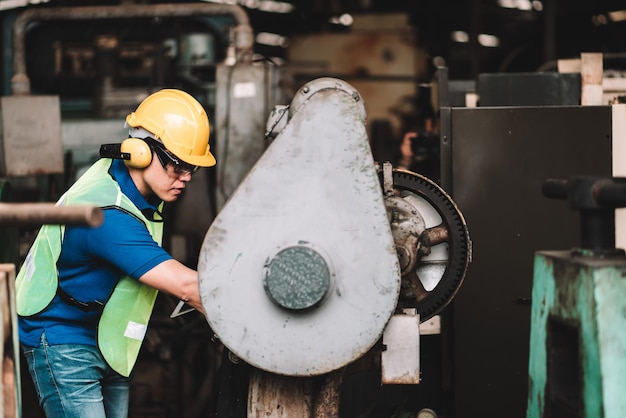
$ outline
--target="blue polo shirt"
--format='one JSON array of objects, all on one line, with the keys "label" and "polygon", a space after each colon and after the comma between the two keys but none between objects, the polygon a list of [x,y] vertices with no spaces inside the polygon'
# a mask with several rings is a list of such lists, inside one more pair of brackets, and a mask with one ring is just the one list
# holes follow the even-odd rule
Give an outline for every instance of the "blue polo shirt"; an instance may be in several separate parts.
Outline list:
[{"label": "blue polo shirt", "polygon": [[[103,209],[104,221],[99,227],[77,226],[66,226],[60,255],[57,264],[61,288],[74,298],[83,302],[99,301],[106,302],[120,278],[126,275],[137,279],[159,264],[172,258],[167,252],[156,243],[143,223],[131,214],[116,208]],[[24,346],[39,347],[41,334],[45,331],[48,344],[84,344],[96,346],[96,329],[101,312],[85,312],[78,308],[62,301],[57,294],[49,307],[35,316],[27,318],[19,317],[20,341]],[[109,173],[116,180],[124,194],[149,218],[156,212],[159,200],[147,201],[140,193],[132,180],[124,163],[120,160],[113,160]]]}]

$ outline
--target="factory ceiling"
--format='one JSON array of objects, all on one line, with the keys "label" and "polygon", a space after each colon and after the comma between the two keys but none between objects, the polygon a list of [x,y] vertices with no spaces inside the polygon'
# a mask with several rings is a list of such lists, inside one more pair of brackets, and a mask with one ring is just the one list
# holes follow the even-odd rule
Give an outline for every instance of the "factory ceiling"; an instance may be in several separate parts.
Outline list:
[{"label": "factory ceiling", "polygon": [[606,0],[365,0],[291,0],[295,10],[291,13],[283,14],[262,12],[251,8],[251,16],[255,30],[269,31],[273,30],[290,36],[297,33],[347,29],[331,24],[331,20],[345,14],[402,12],[409,14],[411,23],[416,27],[420,46],[432,57],[442,57],[450,69],[452,77],[471,78],[482,72],[523,72],[549,69],[557,59],[580,57],[581,52],[603,52],[611,61],[606,64],[620,70],[626,68],[620,56],[626,55],[626,2]]},{"label": "factory ceiling", "polygon": [[[248,12],[254,33],[275,34],[284,39],[276,45],[267,45],[258,38],[255,50],[265,56],[285,57],[290,37],[309,33],[350,31],[350,18],[360,14],[405,13],[411,25],[415,27],[419,45],[433,61],[436,57],[449,68],[451,77],[461,79],[475,78],[478,74],[488,72],[528,72],[554,69],[556,60],[579,57],[581,52],[600,52],[605,54],[605,67],[621,71],[626,70],[626,3],[613,0],[204,0],[213,3],[238,4]],[[12,8],[98,5],[134,3],[180,3],[194,0],[86,0],[79,2],[68,0],[1,0],[0,11]]]}]

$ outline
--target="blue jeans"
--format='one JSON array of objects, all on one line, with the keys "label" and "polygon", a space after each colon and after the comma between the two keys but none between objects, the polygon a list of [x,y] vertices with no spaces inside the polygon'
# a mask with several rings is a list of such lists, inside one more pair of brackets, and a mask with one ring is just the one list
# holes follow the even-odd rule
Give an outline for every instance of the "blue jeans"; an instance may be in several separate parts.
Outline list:
[{"label": "blue jeans", "polygon": [[36,348],[22,347],[36,391],[47,418],[127,418],[129,397],[129,379],[118,374],[107,365],[97,347],[73,344],[48,345],[44,333],[41,338],[40,346]]}]

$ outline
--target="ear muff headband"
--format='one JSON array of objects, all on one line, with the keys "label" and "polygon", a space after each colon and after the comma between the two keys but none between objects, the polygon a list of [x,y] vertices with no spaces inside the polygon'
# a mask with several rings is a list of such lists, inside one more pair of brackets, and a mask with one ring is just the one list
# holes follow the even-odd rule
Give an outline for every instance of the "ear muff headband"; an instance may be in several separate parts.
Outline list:
[{"label": "ear muff headband", "polygon": [[125,164],[134,168],[145,168],[152,162],[152,150],[148,144],[143,139],[137,138],[128,138],[120,144],[103,144],[100,148],[100,156],[104,158],[120,159],[124,160]]}]

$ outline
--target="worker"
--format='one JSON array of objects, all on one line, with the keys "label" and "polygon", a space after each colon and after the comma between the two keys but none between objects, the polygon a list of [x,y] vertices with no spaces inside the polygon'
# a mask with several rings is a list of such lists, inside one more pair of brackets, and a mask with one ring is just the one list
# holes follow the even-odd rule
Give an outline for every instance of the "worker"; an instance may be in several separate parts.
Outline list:
[{"label": "worker", "polygon": [[424,121],[422,129],[416,130],[411,130],[405,133],[402,140],[399,151],[399,157],[396,164],[398,168],[408,170],[423,175],[440,184],[440,139],[438,131],[435,127],[432,118],[428,117]]},{"label": "worker", "polygon": [[51,225],[42,226],[16,278],[16,296],[20,341],[39,400],[47,418],[126,418],[128,414],[129,392],[129,376],[136,361],[158,291],[169,293],[202,313],[197,272],[176,260],[161,247],[163,228],[163,204],[177,200],[198,168],[214,166],[216,162],[209,145],[210,124],[205,109],[190,95],[177,89],[163,89],[148,96],[125,120],[130,136],[119,144],[106,144],[101,147],[100,158],[80,177],[58,201],[58,205],[94,204],[103,210],[103,223],[98,227]]}]

